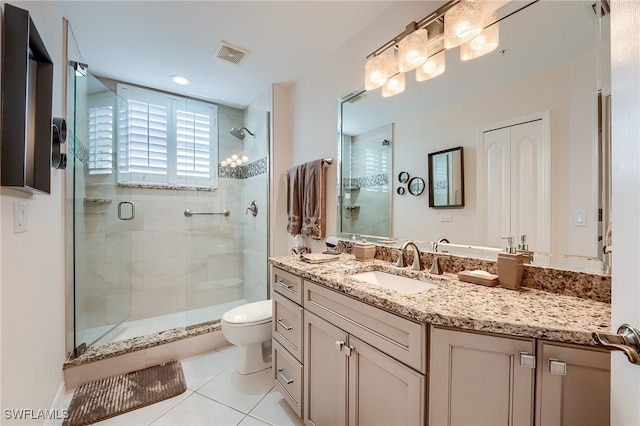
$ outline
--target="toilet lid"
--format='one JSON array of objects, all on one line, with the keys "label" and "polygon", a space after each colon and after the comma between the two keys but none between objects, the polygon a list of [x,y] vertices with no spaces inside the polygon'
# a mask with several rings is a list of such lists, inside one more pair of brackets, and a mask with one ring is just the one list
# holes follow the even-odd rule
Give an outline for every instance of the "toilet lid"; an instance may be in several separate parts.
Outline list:
[{"label": "toilet lid", "polygon": [[224,322],[237,324],[246,323],[250,323],[270,320],[272,316],[272,300],[266,300],[264,301],[254,302],[239,306],[228,311],[223,314],[222,318]]}]

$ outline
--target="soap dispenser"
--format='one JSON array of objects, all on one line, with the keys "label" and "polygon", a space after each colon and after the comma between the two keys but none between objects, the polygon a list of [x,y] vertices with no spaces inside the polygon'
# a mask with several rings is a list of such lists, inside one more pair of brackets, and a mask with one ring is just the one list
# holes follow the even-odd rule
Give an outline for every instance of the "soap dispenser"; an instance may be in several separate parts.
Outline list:
[{"label": "soap dispenser", "polygon": [[528,249],[528,245],[526,242],[526,235],[522,234],[520,238],[520,242],[517,247],[516,252],[517,253],[521,254],[523,257],[523,262],[529,264],[533,262],[533,252]]},{"label": "soap dispenser", "polygon": [[498,281],[501,287],[515,290],[519,289],[524,269],[523,262],[523,256],[517,253],[515,248],[513,245],[513,236],[509,237],[504,237],[508,243],[504,252],[498,253],[497,262]]}]

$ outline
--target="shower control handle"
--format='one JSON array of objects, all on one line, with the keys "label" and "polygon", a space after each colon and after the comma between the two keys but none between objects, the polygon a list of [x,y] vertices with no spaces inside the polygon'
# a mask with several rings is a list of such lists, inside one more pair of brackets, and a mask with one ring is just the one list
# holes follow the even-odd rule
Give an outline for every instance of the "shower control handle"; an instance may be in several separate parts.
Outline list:
[{"label": "shower control handle", "polygon": [[258,212],[258,205],[256,201],[254,199],[246,210],[245,214],[249,214],[248,213],[250,210],[252,214],[255,218],[257,216]]}]

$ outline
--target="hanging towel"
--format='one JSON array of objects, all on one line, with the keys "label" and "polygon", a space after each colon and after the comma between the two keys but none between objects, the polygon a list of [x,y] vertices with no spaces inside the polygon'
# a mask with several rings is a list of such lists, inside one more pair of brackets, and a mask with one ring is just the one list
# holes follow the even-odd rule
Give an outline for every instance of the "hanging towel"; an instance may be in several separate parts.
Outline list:
[{"label": "hanging towel", "polygon": [[300,231],[301,235],[317,240],[323,239],[325,236],[326,224],[324,161],[321,159],[306,163],[305,162],[303,171],[304,195],[302,202],[302,226]]},{"label": "hanging towel", "polygon": [[304,193],[304,181],[303,181],[305,165],[291,167],[287,172],[287,214],[288,218],[287,227],[287,232],[293,236],[300,234],[302,222],[302,205]]}]

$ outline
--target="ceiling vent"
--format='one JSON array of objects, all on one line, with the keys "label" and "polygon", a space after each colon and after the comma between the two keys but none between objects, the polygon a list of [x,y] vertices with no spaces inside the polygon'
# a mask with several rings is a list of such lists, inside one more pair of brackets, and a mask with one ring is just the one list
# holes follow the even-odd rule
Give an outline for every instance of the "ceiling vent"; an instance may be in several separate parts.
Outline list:
[{"label": "ceiling vent", "polygon": [[221,41],[215,53],[215,57],[237,65],[241,64],[246,56],[250,53],[250,51],[231,44],[225,41]]}]

